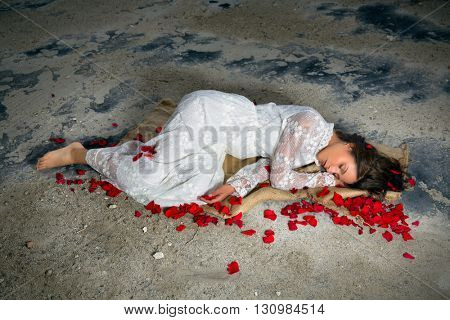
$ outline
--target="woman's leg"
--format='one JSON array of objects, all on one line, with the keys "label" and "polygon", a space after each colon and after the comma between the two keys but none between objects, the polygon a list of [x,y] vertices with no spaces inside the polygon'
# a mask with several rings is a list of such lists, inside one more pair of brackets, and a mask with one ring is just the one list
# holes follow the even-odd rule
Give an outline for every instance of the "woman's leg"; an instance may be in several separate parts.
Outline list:
[{"label": "woman's leg", "polygon": [[67,146],[53,151],[47,152],[43,157],[39,158],[35,168],[38,170],[40,170],[74,164],[86,164],[86,155],[87,151],[84,147],[80,142],[73,142]]}]

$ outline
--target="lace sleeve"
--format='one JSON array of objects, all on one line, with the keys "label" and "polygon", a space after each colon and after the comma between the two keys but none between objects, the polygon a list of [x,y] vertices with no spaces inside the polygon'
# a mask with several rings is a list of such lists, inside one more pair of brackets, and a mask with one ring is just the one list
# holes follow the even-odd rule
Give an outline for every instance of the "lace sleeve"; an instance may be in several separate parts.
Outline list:
[{"label": "lace sleeve", "polygon": [[235,174],[229,178],[226,182],[234,187],[236,191],[231,195],[244,197],[246,195],[253,189],[255,188],[258,183],[265,181],[269,179],[269,173],[265,166],[270,166],[270,159],[266,158],[260,158],[257,162],[243,167]]},{"label": "lace sleeve", "polygon": [[300,189],[306,186],[311,188],[325,186],[335,186],[336,182],[334,175],[327,172],[309,173],[301,173],[293,170],[296,158],[304,156],[315,151],[323,136],[326,123],[322,119],[312,112],[301,112],[293,115],[286,119],[286,125],[281,135],[278,143],[275,149],[273,158],[271,162],[271,167],[270,180],[272,187],[284,190],[289,190],[293,188]]}]

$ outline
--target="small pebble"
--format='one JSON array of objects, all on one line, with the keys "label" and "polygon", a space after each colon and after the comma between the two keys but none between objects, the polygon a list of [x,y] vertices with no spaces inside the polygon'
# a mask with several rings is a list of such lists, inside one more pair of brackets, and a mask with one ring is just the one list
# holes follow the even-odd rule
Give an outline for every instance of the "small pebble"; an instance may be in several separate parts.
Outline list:
[{"label": "small pebble", "polygon": [[34,242],[30,240],[31,241],[27,241],[26,243],[26,247],[29,249],[30,249],[34,246]]},{"label": "small pebble", "polygon": [[276,293],[277,296],[280,296],[281,294],[280,290],[279,292],[278,290]]},{"label": "small pebble", "polygon": [[27,191],[26,190],[24,194],[27,195],[30,193]]},{"label": "small pebble", "polygon": [[104,197],[105,201],[106,200],[110,199],[108,197]]},{"label": "small pebble", "polygon": [[258,296],[258,294],[255,290],[254,295],[257,296]]},{"label": "small pebble", "polygon": [[159,259],[160,259],[164,258],[164,254],[161,252],[156,252],[157,253],[153,254],[153,257],[158,260]]},{"label": "small pebble", "polygon": [[114,209],[117,208],[117,205],[115,204],[112,204],[108,205],[109,210],[110,209]]},{"label": "small pebble", "polygon": [[173,245],[172,244],[171,242],[168,242],[168,245],[169,247]]},{"label": "small pebble", "polygon": [[142,229],[145,234],[147,231],[147,227],[143,227]]},{"label": "small pebble", "polygon": [[51,269],[49,269],[45,271],[45,273],[48,277],[49,276],[52,274],[53,270]]}]

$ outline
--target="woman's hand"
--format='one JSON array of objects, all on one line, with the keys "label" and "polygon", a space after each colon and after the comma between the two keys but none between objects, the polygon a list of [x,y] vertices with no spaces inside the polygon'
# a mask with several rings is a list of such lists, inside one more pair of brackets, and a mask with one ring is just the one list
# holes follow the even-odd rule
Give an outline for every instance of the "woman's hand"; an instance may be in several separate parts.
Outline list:
[{"label": "woman's hand", "polygon": [[212,192],[207,195],[211,196],[215,197],[214,198],[210,200],[206,199],[202,196],[198,197],[198,199],[206,202],[210,204],[216,202],[221,201],[223,200],[234,192],[235,192],[235,188],[232,186],[228,184],[224,184]]}]

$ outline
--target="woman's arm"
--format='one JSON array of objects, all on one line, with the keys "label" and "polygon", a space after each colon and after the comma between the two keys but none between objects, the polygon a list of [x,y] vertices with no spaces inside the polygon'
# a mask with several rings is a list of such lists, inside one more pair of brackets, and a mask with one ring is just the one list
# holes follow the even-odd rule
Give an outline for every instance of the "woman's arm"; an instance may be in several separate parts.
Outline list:
[{"label": "woman's arm", "polygon": [[244,197],[246,195],[260,183],[269,179],[269,173],[266,167],[270,165],[270,159],[266,158],[260,158],[257,162],[243,167],[236,173],[227,180],[226,183],[234,187],[236,191],[231,195]]},{"label": "woman's arm", "polygon": [[293,188],[300,189],[306,186],[311,188],[323,186],[336,186],[335,176],[327,172],[309,173],[301,173],[293,170],[296,158],[300,157],[309,152],[313,152],[319,143],[326,129],[326,124],[323,119],[312,112],[301,112],[293,115],[286,119],[287,122],[274,152],[274,156],[271,162],[271,167],[270,180],[272,187],[284,190],[289,190]]}]

